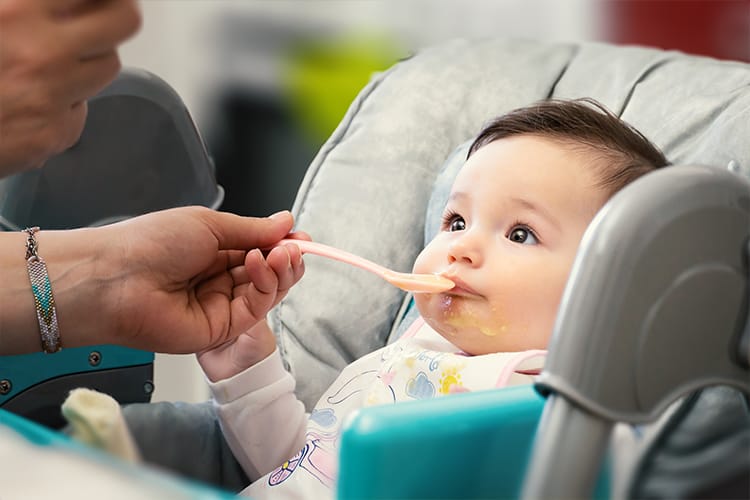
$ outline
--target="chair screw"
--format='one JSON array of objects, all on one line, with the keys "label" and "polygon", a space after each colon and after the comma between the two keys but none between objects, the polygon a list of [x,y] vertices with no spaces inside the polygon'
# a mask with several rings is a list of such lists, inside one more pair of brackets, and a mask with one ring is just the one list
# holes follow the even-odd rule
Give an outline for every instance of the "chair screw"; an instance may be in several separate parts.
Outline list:
[{"label": "chair screw", "polygon": [[91,366],[98,366],[100,363],[102,358],[101,354],[97,351],[93,351],[89,354],[88,359],[88,361]]},{"label": "chair screw", "polygon": [[11,390],[12,388],[12,384],[10,380],[4,379],[0,381],[0,395],[4,395],[8,394]]},{"label": "chair screw", "polygon": [[152,394],[155,388],[154,385],[152,381],[145,381],[143,385],[143,389],[145,394]]}]

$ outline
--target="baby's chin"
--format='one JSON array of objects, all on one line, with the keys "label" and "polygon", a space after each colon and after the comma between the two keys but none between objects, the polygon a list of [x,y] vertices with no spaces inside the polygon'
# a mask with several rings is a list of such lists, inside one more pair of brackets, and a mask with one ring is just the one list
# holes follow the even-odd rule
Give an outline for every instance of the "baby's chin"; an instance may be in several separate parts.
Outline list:
[{"label": "baby's chin", "polygon": [[468,316],[453,316],[439,320],[425,317],[425,320],[431,328],[447,340],[469,354],[484,354],[490,352],[495,352],[499,349],[488,347],[502,340],[500,336],[506,331],[504,326],[499,327],[490,323],[479,321],[474,317]]},{"label": "baby's chin", "polygon": [[455,337],[465,333],[471,335],[480,334],[487,337],[495,337],[505,332],[507,328],[500,317],[486,310],[486,305],[480,301],[449,295],[439,297],[439,303],[432,303],[431,307],[419,308],[428,310],[422,312],[425,319],[430,326],[439,333],[447,338]]}]

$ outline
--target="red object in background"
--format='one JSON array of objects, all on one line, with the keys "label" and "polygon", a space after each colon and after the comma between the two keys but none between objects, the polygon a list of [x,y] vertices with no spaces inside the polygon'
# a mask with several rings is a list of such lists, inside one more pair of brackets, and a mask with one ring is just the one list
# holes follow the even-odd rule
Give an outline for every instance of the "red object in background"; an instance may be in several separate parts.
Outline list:
[{"label": "red object in background", "polygon": [[602,7],[604,13],[605,35],[608,40],[615,43],[644,45],[727,59],[750,62],[750,0],[623,0],[615,1],[605,0]]}]

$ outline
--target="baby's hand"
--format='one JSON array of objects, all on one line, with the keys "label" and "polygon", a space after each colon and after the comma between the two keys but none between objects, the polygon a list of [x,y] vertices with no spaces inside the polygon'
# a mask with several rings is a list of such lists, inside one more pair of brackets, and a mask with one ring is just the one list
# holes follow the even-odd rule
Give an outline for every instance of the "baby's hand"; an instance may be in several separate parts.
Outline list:
[{"label": "baby's hand", "polygon": [[[285,297],[288,291],[304,275],[304,263],[298,246],[293,244],[285,244],[271,249],[264,260],[261,250],[255,249],[247,253],[244,266],[239,266],[230,270],[235,285],[232,296],[246,296],[245,307],[240,310],[251,317],[250,324],[254,324],[258,321],[265,318],[267,313]],[[234,321],[236,311],[232,311]]]},{"label": "baby's hand", "polygon": [[238,337],[220,346],[197,353],[197,359],[203,370],[211,382],[215,382],[229,378],[260,362],[274,352],[276,345],[274,336],[265,319],[259,322],[253,327]]},{"label": "baby's hand", "polygon": [[304,274],[304,265],[301,253],[296,245],[289,244],[273,248],[264,260],[263,254],[257,249],[249,252],[245,260],[245,265],[234,268],[230,271],[235,285],[233,296],[247,296],[245,307],[232,312],[233,319],[238,314],[248,314],[254,326],[236,338],[217,347],[197,353],[198,360],[209,379],[214,382],[230,377],[261,361],[273,353],[275,349],[275,338],[265,319],[268,312],[286,295],[288,291]]}]

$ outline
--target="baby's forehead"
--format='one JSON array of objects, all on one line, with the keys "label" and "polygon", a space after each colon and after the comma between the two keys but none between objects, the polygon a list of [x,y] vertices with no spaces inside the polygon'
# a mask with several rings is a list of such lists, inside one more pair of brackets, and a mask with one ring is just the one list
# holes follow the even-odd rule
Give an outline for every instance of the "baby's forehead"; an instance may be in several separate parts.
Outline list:
[{"label": "baby's forehead", "polygon": [[521,177],[526,174],[533,176],[546,171],[555,175],[559,169],[574,176],[592,174],[592,167],[604,160],[602,153],[590,144],[533,134],[520,134],[494,140],[475,150],[456,171],[454,182],[462,177],[484,174],[503,177],[505,173],[515,177]]},{"label": "baby's forehead", "polygon": [[557,219],[553,214],[563,214],[576,224],[582,219],[592,216],[605,203],[607,196],[596,171],[592,166],[594,158],[589,151],[580,151],[561,146],[558,141],[548,141],[539,137],[519,137],[512,139],[502,139],[489,143],[476,151],[458,170],[448,197],[448,209],[469,217],[471,210],[477,209],[476,216],[482,213],[504,217],[510,214],[543,214],[547,220]]},{"label": "baby's forehead", "polygon": [[[458,174],[462,169],[467,159],[469,150],[474,141],[474,136],[466,140],[451,151],[446,157],[434,181],[425,215],[425,220],[424,233],[425,243],[431,241],[439,231],[441,226],[443,213],[448,201],[455,180]],[[573,148],[576,146],[568,143],[567,148]],[[595,155],[592,153],[590,158],[595,159]]]}]

